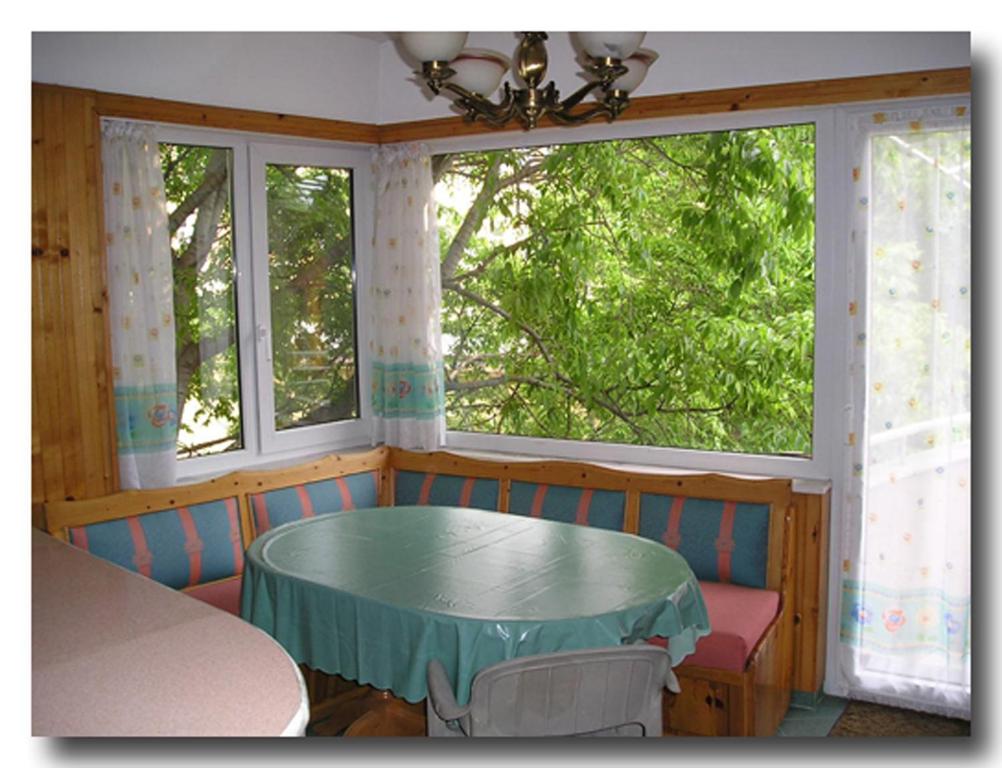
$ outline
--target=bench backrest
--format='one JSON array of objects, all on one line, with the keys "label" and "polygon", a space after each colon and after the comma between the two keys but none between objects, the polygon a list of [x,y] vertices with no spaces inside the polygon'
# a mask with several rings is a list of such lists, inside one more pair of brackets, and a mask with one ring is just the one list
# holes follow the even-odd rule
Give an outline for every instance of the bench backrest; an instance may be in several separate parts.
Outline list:
[{"label": "bench backrest", "polygon": [[278,469],[243,473],[254,536],[260,535],[271,528],[295,520],[347,510],[378,506],[383,500],[381,493],[387,472],[388,450],[383,447],[370,451],[353,454],[333,454],[307,464]]},{"label": "bench backrest", "polygon": [[[736,478],[712,474],[667,474],[627,471],[583,463],[556,461],[502,461],[459,456],[446,452],[418,453],[392,448],[389,462],[392,467],[390,497],[398,504],[435,504],[469,506],[623,531],[665,543],[685,556],[698,579],[780,590],[789,567],[786,552],[792,494],[790,480]],[[483,489],[478,503],[473,503],[473,488]]]},{"label": "bench backrest", "polygon": [[231,473],[208,481],[162,489],[122,492],[94,499],[54,502],[46,505],[46,528],[50,533],[92,553],[175,588],[186,588],[241,575],[244,551],[255,536],[276,525],[317,514],[378,505],[386,471],[388,449],[380,448],[362,453],[333,455],[295,467]]},{"label": "bench backrest", "polygon": [[277,525],[305,517],[386,504],[425,504],[466,506],[619,530],[659,541],[681,552],[699,579],[781,590],[787,568],[791,481],[744,479],[709,474],[691,475],[633,472],[576,462],[506,461],[459,456],[445,452],[421,453],[380,447],[367,452],[330,455],[309,463],[278,469],[241,471],[201,483],[165,489],[124,492],[97,499],[51,503],[46,508],[48,530],[63,539],[172,586],[188,587],[242,572],[242,556],[235,544],[246,547],[254,537]]},{"label": "bench backrest", "polygon": [[193,587],[201,584],[239,575],[243,569],[243,553],[250,540],[250,527],[245,502],[232,474],[206,482],[173,488],[123,492],[87,500],[51,502],[45,506],[46,529],[54,535],[91,553],[175,588]]}]

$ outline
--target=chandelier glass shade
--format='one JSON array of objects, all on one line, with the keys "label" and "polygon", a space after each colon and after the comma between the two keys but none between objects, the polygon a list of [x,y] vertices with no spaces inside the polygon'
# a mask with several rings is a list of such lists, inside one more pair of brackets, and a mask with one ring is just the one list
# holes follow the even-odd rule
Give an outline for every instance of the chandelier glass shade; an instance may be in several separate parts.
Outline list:
[{"label": "chandelier glass shade", "polygon": [[[507,56],[490,50],[465,47],[468,32],[405,32],[400,36],[404,49],[421,63],[420,75],[433,93],[448,92],[469,121],[480,119],[499,127],[516,118],[527,129],[535,128],[544,115],[561,124],[580,124],[597,117],[615,120],[629,104],[629,93],[637,88],[658,56],[654,51],[640,48],[645,32],[579,32],[575,34],[589,80],[562,101],[554,81],[542,86],[548,63],[545,45],[547,34],[542,32],[522,32],[513,65]],[[514,87],[505,81],[499,102],[490,100],[509,70],[524,87]],[[581,104],[588,95],[595,95],[595,102]]]}]

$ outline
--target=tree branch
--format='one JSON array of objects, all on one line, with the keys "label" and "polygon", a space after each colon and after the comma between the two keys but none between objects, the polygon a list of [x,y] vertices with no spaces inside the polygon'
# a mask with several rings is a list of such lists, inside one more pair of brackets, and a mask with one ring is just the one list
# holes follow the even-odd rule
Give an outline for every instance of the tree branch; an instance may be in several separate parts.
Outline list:
[{"label": "tree branch", "polygon": [[497,176],[501,161],[501,155],[497,154],[493,159],[486,173],[481,187],[475,199],[467,211],[461,224],[449,247],[441,268],[441,279],[443,283],[452,278],[469,241],[479,229],[486,215],[490,203],[493,199],[497,191]]},{"label": "tree branch", "polygon": [[442,283],[443,290],[451,290],[498,315],[519,328],[529,336],[549,364],[553,366],[555,360],[541,337],[534,329],[518,320],[508,312],[499,306],[471,291],[459,285],[453,279]]},{"label": "tree branch", "polygon": [[192,378],[201,364],[224,352],[233,346],[235,342],[233,327],[228,327],[214,337],[186,343],[176,354],[176,370],[178,401],[177,405],[178,425],[182,422],[183,411],[188,398]]},{"label": "tree branch", "polygon": [[228,176],[228,171],[225,150],[215,150],[211,156],[200,184],[169,216],[169,232],[172,237],[182,223],[211,195],[215,194],[225,182]]},{"label": "tree branch", "polygon": [[484,220],[494,198],[503,190],[526,181],[536,174],[543,166],[544,158],[527,162],[510,176],[500,179],[498,175],[503,156],[499,153],[492,158],[491,163],[483,177],[483,183],[476,197],[467,212],[449,247],[441,269],[441,278],[443,283],[452,278],[471,238],[478,231]]}]

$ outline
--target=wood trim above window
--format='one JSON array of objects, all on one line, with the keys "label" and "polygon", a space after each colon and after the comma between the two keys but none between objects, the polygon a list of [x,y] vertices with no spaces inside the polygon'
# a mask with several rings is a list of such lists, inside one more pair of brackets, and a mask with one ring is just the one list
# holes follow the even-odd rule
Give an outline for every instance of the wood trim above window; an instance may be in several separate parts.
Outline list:
[{"label": "wood trim above window", "polygon": [[34,87],[40,92],[51,91],[85,94],[93,97],[97,114],[101,117],[117,118],[182,125],[188,127],[200,127],[282,135],[304,138],[375,144],[379,142],[379,126],[372,124],[200,104],[35,83]]},{"label": "wood trim above window", "polygon": [[[936,96],[970,92],[971,71],[968,67],[764,85],[640,97],[634,99],[618,121],[699,115],[754,110],[817,106],[867,101]],[[379,143],[392,143],[496,132],[523,130],[520,124],[510,124],[502,128],[492,128],[482,123],[467,123],[460,117],[445,118],[379,125]],[[551,127],[558,124],[544,118],[539,126]]]},{"label": "wood trim above window", "polygon": [[[38,88],[92,95],[98,115],[102,116],[336,141],[379,144],[522,130],[519,124],[493,129],[482,123],[467,123],[459,116],[381,125],[208,105],[40,84],[34,84]],[[619,121],[757,110],[812,106],[965,93],[971,90],[971,71],[969,67],[786,83],[637,97]],[[540,125],[553,125],[545,119]]]}]

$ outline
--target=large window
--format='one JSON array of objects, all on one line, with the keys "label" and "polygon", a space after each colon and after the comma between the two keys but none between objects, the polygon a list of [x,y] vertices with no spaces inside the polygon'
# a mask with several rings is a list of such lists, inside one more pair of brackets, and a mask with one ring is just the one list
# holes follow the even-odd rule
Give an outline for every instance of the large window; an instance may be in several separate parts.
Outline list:
[{"label": "large window", "polygon": [[192,471],[243,464],[247,457],[330,445],[362,435],[356,336],[356,229],[370,221],[368,211],[355,211],[355,189],[367,189],[366,152],[323,148],[302,143],[278,144],[249,141],[234,135],[161,128],[160,149],[167,197],[173,259],[179,427],[178,454]]},{"label": "large window", "polygon": [[757,454],[809,457],[813,451],[815,348],[815,124],[806,124],[438,155],[435,166],[443,260],[443,323],[449,429],[459,432]]}]

